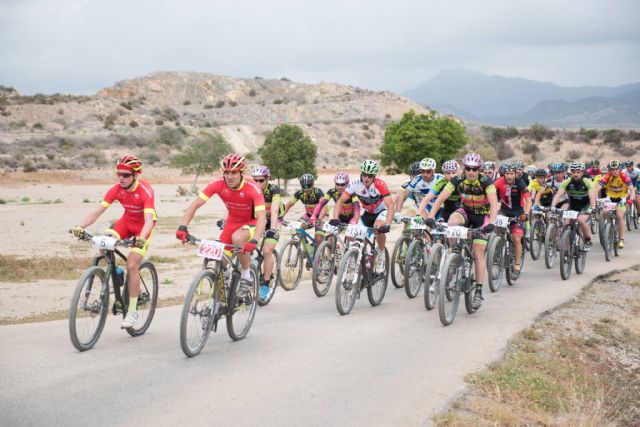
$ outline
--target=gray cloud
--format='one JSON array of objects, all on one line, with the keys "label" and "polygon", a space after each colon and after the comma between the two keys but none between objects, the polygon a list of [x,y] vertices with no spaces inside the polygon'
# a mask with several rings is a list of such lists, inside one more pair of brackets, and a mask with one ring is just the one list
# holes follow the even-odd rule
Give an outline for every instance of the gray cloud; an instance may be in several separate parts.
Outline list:
[{"label": "gray cloud", "polygon": [[453,67],[466,67],[493,74],[517,76],[569,85],[611,85],[637,81],[640,67],[640,28],[635,21],[640,14],[640,2],[595,0],[557,2],[514,0],[487,1],[461,0],[447,2],[425,1],[257,1],[232,1],[84,0],[5,0],[0,11],[0,83],[13,86],[25,93],[46,92],[90,93],[121,80],[160,70],[191,70],[238,76],[286,77],[305,82],[332,81],[370,88],[400,91],[416,86],[442,69]]}]

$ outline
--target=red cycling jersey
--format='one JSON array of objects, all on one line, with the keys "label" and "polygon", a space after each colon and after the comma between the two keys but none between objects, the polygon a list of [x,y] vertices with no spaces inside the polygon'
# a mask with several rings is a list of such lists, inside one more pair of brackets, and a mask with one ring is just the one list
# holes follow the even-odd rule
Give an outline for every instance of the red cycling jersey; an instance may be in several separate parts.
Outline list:
[{"label": "red cycling jersey", "polygon": [[108,190],[100,204],[107,209],[115,200],[119,201],[124,209],[124,213],[122,219],[127,222],[144,223],[144,213],[152,213],[154,222],[157,218],[155,208],[154,193],[149,183],[143,180],[137,180],[130,189],[123,189],[120,184],[116,184]]},{"label": "red cycling jersey", "polygon": [[517,214],[522,213],[522,209],[525,205],[525,200],[527,200],[531,197],[526,184],[521,178],[517,178],[513,184],[507,184],[507,183],[504,177],[500,177],[495,181],[494,185],[499,194],[499,198],[501,203],[501,211],[505,212],[509,216]]},{"label": "red cycling jersey", "polygon": [[226,183],[222,177],[211,182],[199,195],[202,200],[207,201],[215,194],[218,194],[224,203],[228,210],[227,222],[247,224],[255,224],[256,212],[265,210],[265,203],[262,191],[254,181],[243,179],[238,189],[232,190]]},{"label": "red cycling jersey", "polygon": [[390,196],[390,193],[386,183],[382,180],[375,178],[372,184],[367,188],[360,179],[352,180],[344,191],[348,196],[356,195],[360,201],[364,210],[370,214],[379,213],[387,209],[383,199]]}]

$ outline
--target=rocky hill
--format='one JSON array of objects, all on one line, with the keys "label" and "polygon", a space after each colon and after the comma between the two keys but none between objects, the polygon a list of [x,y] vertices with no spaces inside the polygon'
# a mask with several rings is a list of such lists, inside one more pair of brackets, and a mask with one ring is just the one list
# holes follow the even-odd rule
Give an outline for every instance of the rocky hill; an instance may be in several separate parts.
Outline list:
[{"label": "rocky hill", "polygon": [[55,95],[21,96],[13,91],[0,92],[0,143],[11,144],[20,141],[46,140],[59,141],[64,138],[76,141],[75,146],[93,145],[95,141],[111,141],[114,135],[141,140],[155,134],[159,128],[178,128],[189,136],[214,129],[223,134],[236,150],[243,153],[255,153],[264,141],[265,134],[281,123],[298,124],[318,146],[318,164],[319,168],[349,166],[375,153],[382,140],[386,123],[399,119],[409,108],[424,113],[425,108],[408,99],[389,92],[375,92],[354,87],[328,83],[302,84],[283,78],[278,80],[259,78],[246,79],[191,72],[158,72],[142,77],[122,81],[91,96]]}]

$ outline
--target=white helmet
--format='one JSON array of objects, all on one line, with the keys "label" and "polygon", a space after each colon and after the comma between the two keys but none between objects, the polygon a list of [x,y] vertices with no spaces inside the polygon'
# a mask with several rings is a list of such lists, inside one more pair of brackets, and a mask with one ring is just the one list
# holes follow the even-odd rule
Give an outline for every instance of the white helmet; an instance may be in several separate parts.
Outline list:
[{"label": "white helmet", "polygon": [[420,161],[420,165],[419,166],[421,170],[435,170],[437,166],[437,164],[435,160],[431,158],[425,158]]}]

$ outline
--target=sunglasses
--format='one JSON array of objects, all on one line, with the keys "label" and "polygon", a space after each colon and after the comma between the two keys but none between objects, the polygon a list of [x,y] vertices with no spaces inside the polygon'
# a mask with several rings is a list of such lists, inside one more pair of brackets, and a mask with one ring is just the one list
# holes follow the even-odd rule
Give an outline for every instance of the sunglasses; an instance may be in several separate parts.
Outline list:
[{"label": "sunglasses", "polygon": [[133,176],[133,174],[131,173],[121,173],[117,172],[116,175],[121,178],[128,178]]},{"label": "sunglasses", "polygon": [[344,187],[348,184],[341,184],[335,183],[335,186],[338,187]]},{"label": "sunglasses", "polygon": [[311,189],[312,187],[312,185],[302,185],[301,188],[305,190],[307,189]]},{"label": "sunglasses", "polygon": [[266,179],[258,179],[254,178],[254,181],[258,183],[262,183],[266,182]]},{"label": "sunglasses", "polygon": [[478,172],[480,169],[480,167],[465,167],[465,171],[474,172]]},{"label": "sunglasses", "polygon": [[363,178],[368,178],[372,179],[376,177],[375,176],[374,174],[370,174],[362,173],[361,176]]}]

